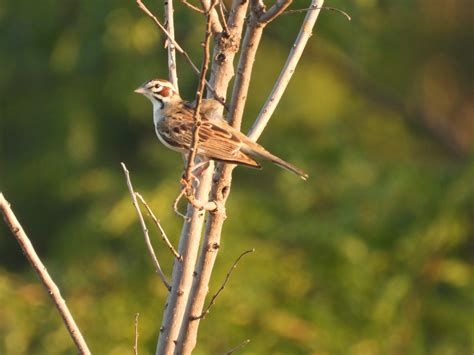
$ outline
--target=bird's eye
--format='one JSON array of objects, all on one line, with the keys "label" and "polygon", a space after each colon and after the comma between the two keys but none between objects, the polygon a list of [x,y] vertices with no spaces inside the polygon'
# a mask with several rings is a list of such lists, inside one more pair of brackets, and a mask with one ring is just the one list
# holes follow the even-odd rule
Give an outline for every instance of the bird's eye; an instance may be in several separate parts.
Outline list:
[{"label": "bird's eye", "polygon": [[160,86],[158,83],[154,85],[154,89],[158,89]]}]

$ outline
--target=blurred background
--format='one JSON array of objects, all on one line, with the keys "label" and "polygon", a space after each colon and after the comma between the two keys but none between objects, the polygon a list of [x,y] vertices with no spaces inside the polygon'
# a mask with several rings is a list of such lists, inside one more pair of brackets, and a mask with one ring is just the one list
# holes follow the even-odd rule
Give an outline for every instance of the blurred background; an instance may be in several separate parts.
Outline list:
[{"label": "blurred background", "polygon": [[[308,183],[269,163],[260,171],[243,168],[236,169],[221,248],[209,293],[214,294],[235,258],[246,249],[256,248],[256,252],[242,260],[209,316],[201,324],[196,354],[222,354],[248,338],[252,341],[239,354],[424,354],[447,355],[472,353],[474,346],[474,290],[472,270],[474,248],[474,109],[472,85],[473,42],[472,1],[450,0],[334,0],[324,3],[351,13],[351,23],[334,11],[322,11],[302,61],[261,141],[269,150],[309,172]],[[166,293],[149,259],[119,164],[123,160],[130,169],[135,188],[146,197],[175,245],[183,222],[170,207],[178,192],[182,163],[179,155],[163,147],[154,135],[150,103],[132,90],[153,76],[167,77],[165,41],[151,20],[139,11],[134,1],[50,0],[41,2],[0,0],[0,190],[5,194],[66,299],[94,354],[132,354],[134,313],[139,312],[139,353],[153,354]],[[0,226],[0,354],[76,354],[57,312],[3,222]],[[243,130],[247,131],[267,97],[299,29],[304,14],[284,15],[268,26],[255,65]],[[176,1],[177,38],[199,64],[201,57],[203,18]],[[178,65],[181,94],[191,100],[198,80],[179,56]],[[167,274],[171,273],[172,257],[150,224],[155,248]],[[150,8],[162,18],[162,2],[148,1]],[[291,9],[307,8],[309,1],[296,0]]]}]

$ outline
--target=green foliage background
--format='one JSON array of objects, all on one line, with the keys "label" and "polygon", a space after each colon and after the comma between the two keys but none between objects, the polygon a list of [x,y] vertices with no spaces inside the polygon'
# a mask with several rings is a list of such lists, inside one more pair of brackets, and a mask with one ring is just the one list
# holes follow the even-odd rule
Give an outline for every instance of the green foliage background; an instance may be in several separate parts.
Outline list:
[{"label": "green foliage background", "polygon": [[[276,167],[266,164],[263,171],[237,168],[221,248],[210,292],[218,288],[233,260],[244,250],[255,247],[257,252],[243,260],[209,316],[202,322],[196,354],[221,354],[248,338],[252,342],[239,352],[243,354],[470,354],[474,346],[473,278],[474,208],[474,108],[472,100],[472,5],[470,1],[402,0],[335,0],[325,3],[348,11],[354,19],[350,23],[334,11],[322,11],[304,58],[261,141],[270,150],[311,173],[307,183]],[[137,189],[147,198],[175,244],[183,221],[169,208],[178,191],[182,165],[180,156],[162,147],[153,133],[150,104],[131,91],[150,77],[167,75],[164,39],[152,22],[137,9],[134,1],[26,1],[0,0],[0,186],[64,295],[94,354],[128,354],[132,353],[134,313],[140,312],[140,354],[153,353],[166,294],[152,268],[118,162],[126,161]],[[5,225],[0,226],[0,354],[71,354],[76,353],[60,319]],[[251,125],[284,61],[304,15],[296,14],[281,17],[268,27],[257,59],[244,122],[244,132]],[[200,59],[203,17],[176,3],[177,38],[198,63]],[[178,64],[182,95],[192,99],[197,80],[180,57]],[[154,244],[166,272],[170,274],[172,259],[153,230]],[[161,2],[148,2],[161,17]],[[308,3],[297,0],[291,8],[304,8]]]}]

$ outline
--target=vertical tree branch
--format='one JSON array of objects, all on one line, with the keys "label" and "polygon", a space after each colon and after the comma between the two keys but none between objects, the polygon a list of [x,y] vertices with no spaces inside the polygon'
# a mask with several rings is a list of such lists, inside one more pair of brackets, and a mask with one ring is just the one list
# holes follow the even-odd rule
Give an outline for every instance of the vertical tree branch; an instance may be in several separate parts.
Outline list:
[{"label": "vertical tree branch", "polygon": [[138,355],[138,338],[139,336],[138,327],[139,313],[136,313],[135,315],[134,328],[134,345],[133,347],[134,355]]},{"label": "vertical tree branch", "polygon": [[[234,75],[234,69],[233,64],[236,53],[239,49],[244,21],[248,6],[248,0],[233,0],[232,3],[227,23],[229,31],[229,33],[222,33],[215,36],[215,45],[212,58],[213,58],[210,81],[211,85],[219,95],[225,98],[229,81]],[[212,98],[212,96],[208,93],[207,98]]]},{"label": "vertical tree branch", "polygon": [[252,11],[250,16],[242,46],[242,51],[240,57],[236,78],[234,82],[233,92],[228,115],[228,120],[234,128],[239,129],[241,124],[252,72],[254,62],[261,38],[263,33],[264,25],[260,24],[254,11]]},{"label": "vertical tree branch", "polygon": [[[176,51],[173,42],[167,40],[168,62],[169,80],[178,91],[179,92],[178,80],[176,62]],[[174,26],[174,15],[173,0],[164,0],[164,8],[165,22],[166,28],[170,36],[174,39],[175,35]]]},{"label": "vertical tree branch", "polygon": [[[175,339],[177,338],[182,321],[186,303],[188,298],[192,283],[192,274],[196,261],[198,248],[201,232],[201,228],[195,228],[192,234],[183,234],[180,240],[180,246],[182,245],[185,250],[179,252],[183,257],[182,267],[177,267],[175,263],[176,273],[173,271],[172,290],[169,296],[162,327],[160,328],[161,334],[159,338],[156,353],[159,354],[171,354],[175,347]],[[194,121],[192,146],[189,152],[185,174],[186,183],[189,187],[192,183],[191,174],[197,151],[198,139],[200,124],[200,107],[202,99],[209,59],[209,42],[211,34],[211,14],[213,7],[207,11],[203,60],[198,88],[196,95],[196,104],[194,114]],[[207,201],[209,189],[203,199]],[[189,209],[195,210],[195,207],[190,205]],[[198,219],[195,223],[202,226]],[[195,215],[197,211],[193,211],[192,214]],[[203,217],[205,213],[201,210]],[[186,227],[187,221],[184,222]]]},{"label": "vertical tree branch", "polygon": [[[218,179],[214,184],[211,193],[211,200],[219,201],[221,208],[210,214],[206,226],[197,267],[196,277],[194,281],[189,300],[190,303],[187,308],[183,325],[187,327],[187,331],[182,331],[185,335],[183,349],[192,349],[187,351],[183,350],[183,354],[188,354],[195,346],[200,319],[195,317],[202,313],[205,297],[208,291],[208,285],[219,247],[223,223],[226,218],[225,209],[225,204],[230,192],[233,164],[223,164],[218,175]],[[248,86],[246,79],[242,78],[239,84],[235,86],[235,90],[231,106],[233,114],[229,118],[234,127],[239,128],[242,113]],[[300,54],[300,41],[306,43],[318,16],[311,16],[310,12],[319,11],[310,9],[305,19],[295,44],[298,51],[291,49],[289,62],[297,64],[290,56]],[[254,0],[252,10],[255,16],[261,18],[267,14],[281,14],[287,6],[282,2],[275,4],[275,9],[265,12],[260,0]],[[241,63],[246,63],[238,67],[247,70],[250,76],[253,58],[241,58]],[[242,55],[250,56],[254,50],[246,50],[245,46]],[[324,1],[313,0],[311,4],[320,7]],[[267,15],[265,22],[272,20],[276,17]],[[254,136],[254,139],[258,138],[262,131]],[[267,22],[260,23],[263,27]],[[250,44],[250,40],[243,41]]]},{"label": "vertical tree branch", "polygon": [[48,273],[46,268],[37,254],[33,246],[11,208],[10,205],[1,192],[0,193],[0,209],[9,228],[16,238],[20,245],[24,253],[40,279],[56,306],[65,324],[68,331],[80,354],[85,355],[90,355],[91,353],[62,296],[58,287]]},{"label": "vertical tree branch", "polygon": [[[178,332],[185,305],[189,295],[189,288],[192,281],[192,275],[196,261],[201,233],[205,212],[204,210],[199,210],[188,204],[186,217],[181,233],[178,249],[178,253],[183,257],[182,262],[175,258],[174,262],[170,293],[169,293],[166,304],[159,336],[156,353],[157,355],[168,354],[172,354],[174,349],[174,338]],[[200,200],[208,199],[212,174],[212,171],[205,171],[200,179],[200,183],[195,196]]]},{"label": "vertical tree branch", "polygon": [[[173,339],[170,335],[171,331],[170,327],[171,323],[175,323],[175,319],[182,321],[182,312],[179,318],[179,307],[184,313],[184,307],[189,295],[189,289],[186,293],[179,285],[186,284],[192,278],[197,256],[202,227],[204,220],[204,211],[198,210],[188,203],[187,217],[183,225],[178,250],[179,254],[183,256],[183,262],[174,261],[172,281],[172,289],[167,300],[158,342],[156,354],[172,354],[174,347]],[[216,44],[214,48],[210,82],[215,89],[215,95],[225,98],[228,83],[233,75],[233,60],[237,52],[248,2],[240,0],[233,0],[229,17],[228,24],[231,34],[227,36],[216,34]],[[215,164],[211,161],[208,168],[202,173],[195,197],[200,200],[208,198],[211,187],[212,174]],[[213,94],[208,92],[207,98],[212,98]],[[180,298],[180,305],[177,305],[178,301]]]},{"label": "vertical tree branch", "polygon": [[234,128],[240,129],[242,119],[250,83],[254,63],[256,55],[265,26],[279,15],[291,4],[292,0],[279,0],[271,7],[269,11],[265,12],[264,5],[260,0],[251,0],[251,13],[245,36],[243,42],[243,47],[239,62],[238,70],[234,84],[233,93],[229,111],[228,119]]}]

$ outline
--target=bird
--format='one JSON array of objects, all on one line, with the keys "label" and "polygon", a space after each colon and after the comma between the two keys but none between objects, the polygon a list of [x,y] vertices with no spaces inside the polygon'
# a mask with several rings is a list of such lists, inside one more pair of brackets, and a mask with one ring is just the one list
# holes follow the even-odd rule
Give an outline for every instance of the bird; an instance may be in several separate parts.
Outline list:
[{"label": "bird", "polygon": [[[212,99],[206,99],[201,102],[200,111],[201,122],[196,155],[203,159],[236,164],[258,169],[262,168],[256,159],[265,159],[297,175],[304,180],[308,179],[307,173],[273,154],[238,130],[229,125],[220,112],[220,103]],[[162,144],[171,149],[185,154],[189,152],[192,143],[194,120],[195,103],[183,100],[174,86],[169,81],[157,78],[149,80],[135,90],[134,92],[143,95],[150,100],[153,106],[153,120],[156,133]]]}]

